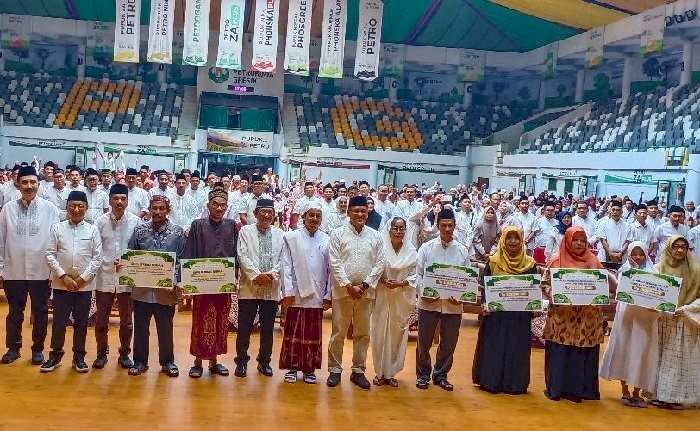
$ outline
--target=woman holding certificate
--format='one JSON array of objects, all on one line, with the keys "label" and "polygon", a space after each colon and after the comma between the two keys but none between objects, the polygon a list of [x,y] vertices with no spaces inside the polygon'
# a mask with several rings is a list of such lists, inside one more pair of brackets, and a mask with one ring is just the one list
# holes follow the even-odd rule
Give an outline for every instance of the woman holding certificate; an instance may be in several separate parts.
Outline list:
[{"label": "woman holding certificate", "polygon": [[[599,348],[604,339],[603,316],[601,308],[594,305],[553,305],[549,307],[544,333],[545,345],[545,371],[546,389],[544,393],[550,400],[557,401],[563,398],[578,403],[584,400],[596,400],[600,399],[598,379]],[[558,252],[552,257],[547,266],[548,271],[557,268],[598,269],[603,267],[600,261],[588,248],[588,240],[584,229],[578,225],[566,231]]]},{"label": "woman holding certificate", "polygon": [[669,238],[656,266],[658,272],[682,278],[682,284],[675,314],[663,314],[660,322],[661,332],[661,355],[656,392],[656,397],[662,407],[677,409],[696,406],[700,406],[700,266],[689,252],[689,242],[678,234]]},{"label": "woman holding certificate", "polygon": [[[472,380],[482,390],[493,393],[526,394],[530,379],[530,327],[532,316],[531,311],[504,311],[491,313],[485,312],[480,325],[474,360]],[[493,276],[531,274],[536,274],[537,270],[535,260],[526,254],[522,231],[514,226],[508,226],[504,229],[494,252],[489,258],[483,273],[484,277]]]}]

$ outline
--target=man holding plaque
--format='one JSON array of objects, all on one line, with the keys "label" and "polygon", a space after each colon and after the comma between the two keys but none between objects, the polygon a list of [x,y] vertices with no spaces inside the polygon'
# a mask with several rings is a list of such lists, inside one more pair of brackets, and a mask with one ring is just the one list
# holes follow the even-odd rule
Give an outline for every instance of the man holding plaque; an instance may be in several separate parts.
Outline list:
[{"label": "man holding plaque", "polygon": [[[227,353],[228,317],[231,305],[231,295],[227,293],[196,295],[192,301],[192,322],[190,352],[195,358],[194,363],[189,372],[189,377],[198,378],[203,375],[202,360],[209,360],[209,371],[211,375],[229,376],[229,371],[225,366],[217,362],[217,356]],[[225,257],[230,258],[235,258],[238,232],[234,220],[223,218],[228,206],[228,192],[215,187],[208,195],[208,217],[194,220],[190,227],[183,255],[184,259]]]},{"label": "man holding plaque", "polygon": [[436,263],[469,267],[469,254],[467,249],[454,239],[455,219],[453,211],[449,209],[443,209],[438,213],[437,220],[439,236],[423,244],[418,251],[417,266],[416,273],[420,299],[418,305],[418,336],[416,366],[417,379],[416,387],[420,389],[427,389],[431,378],[431,365],[430,350],[435,332],[439,323],[440,329],[440,340],[432,375],[433,383],[448,391],[453,391],[453,385],[447,380],[447,376],[452,366],[454,353],[458,339],[463,307],[455,298],[427,298],[420,296],[423,285],[423,281],[426,268]]},{"label": "man holding plaque", "polygon": [[60,365],[63,354],[66,329],[71,313],[73,317],[73,368],[81,374],[90,371],[85,361],[85,344],[92,293],[95,289],[94,279],[102,264],[102,250],[101,239],[98,229],[84,220],[88,207],[88,197],[84,191],[72,191],[69,195],[67,201],[68,220],[52,225],[46,252],[46,260],[53,275],[52,285],[53,293],[53,319],[50,358],[41,365],[40,372],[51,372]]},{"label": "man holding plaque", "polygon": [[270,365],[273,341],[274,320],[280,298],[280,264],[283,241],[283,231],[272,225],[275,217],[274,204],[271,199],[259,198],[254,213],[250,220],[255,223],[241,228],[238,245],[238,259],[240,266],[240,286],[238,298],[239,315],[238,320],[238,331],[236,341],[236,365],[235,376],[244,378],[247,374],[248,350],[255,315],[260,314],[260,346],[257,358],[257,371],[266,376],[272,376],[272,369]]}]

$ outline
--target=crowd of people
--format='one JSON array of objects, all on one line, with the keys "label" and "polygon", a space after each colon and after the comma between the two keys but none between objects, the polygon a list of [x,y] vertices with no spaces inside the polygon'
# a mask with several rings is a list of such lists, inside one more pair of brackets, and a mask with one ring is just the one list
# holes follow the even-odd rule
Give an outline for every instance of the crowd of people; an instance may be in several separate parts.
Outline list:
[{"label": "crowd of people", "polygon": [[[447,391],[454,389],[448,378],[459,336],[463,304],[453,298],[430,299],[419,295],[427,268],[436,263],[478,268],[481,276],[543,273],[543,295],[550,298],[548,272],[554,268],[606,268],[614,292],[618,270],[632,267],[673,275],[683,279],[676,313],[661,313],[618,303],[610,340],[600,365],[599,356],[607,322],[601,307],[549,305],[543,312],[491,312],[481,307],[479,335],[473,365],[473,383],[486,392],[520,394],[529,390],[531,335],[545,347],[546,398],[578,402],[599,399],[598,377],[621,381],[623,404],[645,408],[649,402],[668,409],[700,406],[700,268],[695,261],[700,251],[700,227],[693,201],[682,207],[653,200],[636,204],[630,199],[561,197],[486,191],[475,185],[444,189],[439,185],[372,186],[365,181],[323,183],[303,180],[281,185],[272,170],[245,177],[185,170],[176,174],[143,166],[117,171],[64,167],[48,162],[37,173],[38,163],[20,163],[0,175],[0,276],[9,305],[3,364],[15,362],[21,355],[23,321],[27,298],[31,296],[32,328],[31,363],[48,373],[61,365],[67,324],[73,324],[73,368],[81,373],[90,371],[85,359],[90,302],[95,302],[96,369],[105,368],[109,358],[108,327],[110,313],[116,303],[120,318],[118,364],[136,377],[149,369],[149,321],[156,319],[160,370],[171,378],[180,375],[174,359],[173,318],[182,294],[176,275],[175,288],[157,289],[119,285],[120,257],[127,249],[175,252],[177,259],[235,257],[238,269],[236,294],[192,295],[191,378],[203,377],[205,363],[211,375],[227,376],[230,372],[219,359],[226,353],[231,310],[236,310],[235,377],[246,378],[252,330],[259,325],[260,342],[256,359],[258,373],[272,377],[273,328],[281,306],[284,311],[284,332],[278,366],[287,382],[316,383],[315,371],[322,367],[322,322],[324,310],[331,309],[332,331],[327,351],[328,387],[341,384],[344,340],[351,330],[353,347],[350,381],[359,387],[398,386],[397,374],[403,369],[410,328],[417,328],[416,388],[428,389],[431,383]],[[44,357],[49,301],[54,306],[49,354]],[[370,382],[366,376],[367,351],[371,346],[375,378]],[[430,352],[437,331],[440,338],[434,362]]]}]

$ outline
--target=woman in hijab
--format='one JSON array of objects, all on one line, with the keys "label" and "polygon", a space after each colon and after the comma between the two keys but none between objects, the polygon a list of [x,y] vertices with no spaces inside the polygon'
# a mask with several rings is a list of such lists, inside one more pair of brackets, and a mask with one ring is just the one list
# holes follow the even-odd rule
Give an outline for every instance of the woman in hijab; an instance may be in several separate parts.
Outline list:
[{"label": "woman in hijab", "polygon": [[[616,307],[615,318],[608,344],[602,360],[599,373],[602,378],[609,380],[621,380],[622,396],[621,401],[625,406],[644,408],[648,405],[640,395],[640,391],[651,393],[655,392],[659,359],[659,315],[657,311],[631,305],[618,301]],[[632,268],[654,272],[653,263],[648,255],[646,244],[636,241],[630,244],[627,262],[619,269],[619,275]],[[630,393],[629,384],[635,389]]]},{"label": "woman in hijab", "polygon": [[408,338],[409,326],[408,319],[414,308],[416,301],[415,280],[417,253],[410,241],[405,240],[406,230],[406,221],[402,218],[396,217],[391,220],[388,232],[384,239],[385,264],[383,273],[377,288],[376,299],[371,320],[371,339],[373,361],[376,374],[373,383],[378,386],[387,385],[393,387],[398,387],[398,382],[394,376],[403,369]]},{"label": "woman in hijab", "polygon": [[563,210],[557,217],[558,221],[557,225],[553,227],[549,238],[545,247],[545,257],[548,259],[558,251],[566,230],[572,226],[572,214]]},{"label": "woman in hijab", "polygon": [[673,314],[663,314],[660,320],[661,354],[656,391],[656,397],[662,407],[677,409],[700,406],[700,266],[689,252],[689,242],[681,235],[673,235],[667,241],[655,269],[660,273],[672,275],[683,279],[679,295],[678,306]]},{"label": "woman in hijab", "polygon": [[375,211],[374,206],[374,199],[368,195],[367,199],[368,209],[368,217],[366,222],[366,226],[368,226],[378,231],[380,228],[382,220],[382,216],[377,212]]},{"label": "woman in hijab", "polygon": [[337,228],[343,226],[348,220],[347,212],[349,199],[347,196],[339,196],[336,201],[336,211],[333,212],[329,218],[328,227],[328,232],[329,236],[331,232]]},{"label": "woman in hijab", "polygon": [[[549,306],[544,332],[545,346],[545,371],[546,389],[544,393],[550,400],[558,401],[562,398],[578,403],[584,400],[596,400],[600,398],[598,382],[599,349],[604,337],[602,310],[598,306],[582,305],[553,305]],[[566,231],[558,252],[548,262],[547,269],[562,268],[597,269],[604,267],[589,249],[585,230],[578,225]],[[546,273],[544,280],[550,278]]]},{"label": "woman in hijab", "polygon": [[491,206],[489,206],[484,209],[482,220],[478,222],[474,230],[473,246],[477,259],[481,261],[486,261],[488,257],[497,243],[500,232],[500,228],[498,223],[495,209]]},{"label": "woman in hijab", "polygon": [[[481,322],[474,359],[472,375],[473,382],[482,390],[493,393],[526,394],[530,379],[530,325],[532,314],[526,311],[509,311],[505,312],[484,313]],[[530,274],[537,274],[536,261],[526,254],[522,233],[518,227],[506,226],[502,233],[495,251],[488,259],[483,275],[488,276]]]}]

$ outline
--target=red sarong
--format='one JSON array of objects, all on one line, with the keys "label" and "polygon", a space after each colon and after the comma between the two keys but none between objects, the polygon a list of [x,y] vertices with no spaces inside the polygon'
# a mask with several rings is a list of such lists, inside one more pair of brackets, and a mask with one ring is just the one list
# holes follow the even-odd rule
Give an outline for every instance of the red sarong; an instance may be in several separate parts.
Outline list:
[{"label": "red sarong", "polygon": [[286,311],[283,339],[280,357],[279,369],[294,370],[309,373],[321,368],[322,362],[322,327],[323,309],[317,308],[288,307]]},{"label": "red sarong", "polygon": [[228,317],[231,304],[231,295],[227,294],[212,294],[210,295],[198,295],[193,297],[192,304],[192,323],[190,353],[194,356],[204,360],[213,360],[218,355],[227,354],[227,339],[229,323]]}]

